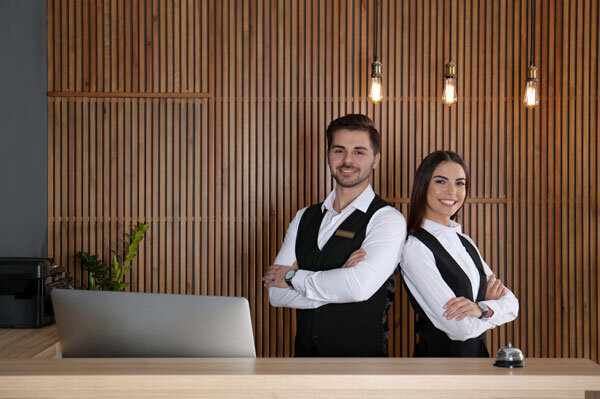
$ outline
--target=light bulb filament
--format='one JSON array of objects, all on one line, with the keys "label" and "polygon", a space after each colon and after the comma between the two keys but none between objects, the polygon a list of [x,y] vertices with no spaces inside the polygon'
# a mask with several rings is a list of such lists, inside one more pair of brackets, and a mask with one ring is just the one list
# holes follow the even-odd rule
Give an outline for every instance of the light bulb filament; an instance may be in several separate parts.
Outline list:
[{"label": "light bulb filament", "polygon": [[528,80],[526,86],[524,98],[524,106],[532,108],[539,104],[539,97],[537,89],[537,82],[533,80]]},{"label": "light bulb filament", "polygon": [[383,95],[382,97],[381,77],[373,77],[371,80],[371,86],[369,92],[369,97],[374,103],[378,103],[382,101]]},{"label": "light bulb filament", "polygon": [[446,78],[445,83],[442,99],[443,102],[448,105],[453,105],[457,100],[457,95],[455,83],[455,79],[453,78]]}]

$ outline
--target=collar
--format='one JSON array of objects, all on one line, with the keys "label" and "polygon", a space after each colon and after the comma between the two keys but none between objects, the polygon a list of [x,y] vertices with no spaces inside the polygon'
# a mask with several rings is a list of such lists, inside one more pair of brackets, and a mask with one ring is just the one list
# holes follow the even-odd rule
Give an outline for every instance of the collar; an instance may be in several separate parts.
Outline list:
[{"label": "collar", "polygon": [[[375,197],[375,194],[370,184],[363,190],[363,192],[358,196],[349,204],[342,211],[342,212],[348,208],[358,209],[364,213],[366,213],[371,203]],[[323,203],[321,209],[323,213],[325,210],[330,211],[337,213],[333,207],[333,203],[336,193],[335,188],[328,196]]]},{"label": "collar", "polygon": [[461,233],[461,225],[454,221],[450,220],[450,227],[433,221],[425,218],[421,228],[423,228],[433,235],[436,236],[449,232],[450,233]]}]

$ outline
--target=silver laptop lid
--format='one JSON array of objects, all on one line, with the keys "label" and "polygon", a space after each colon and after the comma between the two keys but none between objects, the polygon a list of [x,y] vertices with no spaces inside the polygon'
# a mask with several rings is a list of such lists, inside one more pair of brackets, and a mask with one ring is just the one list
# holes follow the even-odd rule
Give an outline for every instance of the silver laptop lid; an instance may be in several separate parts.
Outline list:
[{"label": "silver laptop lid", "polygon": [[249,306],[247,298],[206,296],[136,293],[53,289],[51,294],[63,357],[256,357]]}]

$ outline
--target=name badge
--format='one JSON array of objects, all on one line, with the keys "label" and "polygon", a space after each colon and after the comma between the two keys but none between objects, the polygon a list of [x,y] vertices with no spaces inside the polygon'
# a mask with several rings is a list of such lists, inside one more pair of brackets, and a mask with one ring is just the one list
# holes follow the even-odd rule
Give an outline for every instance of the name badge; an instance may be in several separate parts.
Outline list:
[{"label": "name badge", "polygon": [[341,229],[339,229],[335,232],[335,236],[351,239],[354,238],[355,234],[355,232],[346,231]]}]

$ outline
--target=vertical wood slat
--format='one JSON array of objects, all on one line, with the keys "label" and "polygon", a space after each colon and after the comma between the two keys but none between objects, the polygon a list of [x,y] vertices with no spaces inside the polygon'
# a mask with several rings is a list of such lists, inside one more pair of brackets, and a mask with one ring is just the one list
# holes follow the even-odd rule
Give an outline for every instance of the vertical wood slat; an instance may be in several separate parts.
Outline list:
[{"label": "vertical wood slat", "polygon": [[48,32],[54,36],[48,36],[48,90],[59,92],[131,92],[136,93],[179,92],[194,93],[207,92],[202,84],[207,81],[206,74],[207,57],[206,50],[208,37],[206,1],[183,0],[156,0],[152,1],[130,0],[88,0],[81,2],[70,0],[51,0],[47,4]]},{"label": "vertical wood slat", "polygon": [[[383,160],[373,179],[377,192],[405,213],[414,172],[423,156],[437,148],[455,149],[465,158],[473,177],[472,202],[460,213],[464,229],[476,240],[486,261],[522,300],[519,319],[488,334],[492,351],[511,340],[530,356],[580,356],[599,360],[598,265],[598,96],[598,4],[591,0],[537,2],[536,63],[540,72],[541,106],[531,112],[520,105],[527,61],[527,0],[491,2],[382,0],[383,18],[380,56],[384,66],[384,102],[373,107],[366,99],[368,69],[372,54],[374,3],[313,0],[282,2],[227,0],[91,0],[81,3],[70,0],[48,0],[48,88],[49,92],[150,93],[210,93],[207,99],[123,98],[111,99],[48,97],[48,253],[80,279],[85,279],[74,258],[81,249],[100,254],[104,259],[130,225],[138,220],[152,223],[129,278],[135,291],[248,296],[250,300],[258,353],[265,356],[291,355],[295,322],[295,312],[271,308],[259,278],[273,259],[296,209],[321,200],[333,186],[325,161],[323,132],[328,121],[347,112],[367,112],[382,130]],[[414,314],[400,284],[390,316],[392,323],[391,355],[410,356],[414,342]],[[443,65],[451,51],[458,64],[459,104],[449,109],[440,104]]]}]

